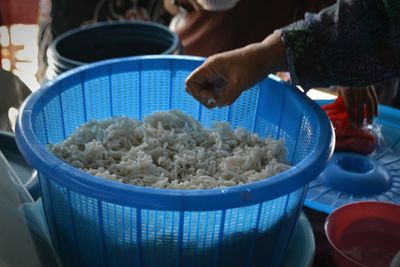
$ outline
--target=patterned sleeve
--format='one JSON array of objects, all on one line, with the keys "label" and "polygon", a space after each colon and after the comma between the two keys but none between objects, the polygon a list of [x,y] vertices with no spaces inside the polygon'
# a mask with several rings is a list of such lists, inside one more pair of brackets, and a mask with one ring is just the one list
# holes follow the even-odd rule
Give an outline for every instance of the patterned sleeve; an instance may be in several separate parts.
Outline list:
[{"label": "patterned sleeve", "polygon": [[305,19],[294,23],[280,30],[282,39],[286,47],[289,69],[293,83],[300,85],[306,89],[319,86],[326,87],[331,85],[364,86],[400,75],[400,0],[338,0],[337,3],[323,10],[318,14],[306,14]]}]

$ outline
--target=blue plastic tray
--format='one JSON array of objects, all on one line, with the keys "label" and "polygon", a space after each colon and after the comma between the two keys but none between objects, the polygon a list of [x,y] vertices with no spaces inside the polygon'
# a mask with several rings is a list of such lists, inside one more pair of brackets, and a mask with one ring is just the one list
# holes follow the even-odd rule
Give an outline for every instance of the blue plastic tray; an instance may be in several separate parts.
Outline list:
[{"label": "blue plastic tray", "polygon": [[[369,200],[390,202],[400,204],[400,110],[381,105],[379,108],[379,115],[376,121],[381,127],[385,145],[379,146],[377,150],[369,156],[365,156],[352,153],[335,153],[324,171],[315,180],[310,183],[306,197],[305,206],[320,211],[328,213],[332,212],[334,209],[351,202]],[[321,104],[329,103],[327,101],[317,101]]]}]

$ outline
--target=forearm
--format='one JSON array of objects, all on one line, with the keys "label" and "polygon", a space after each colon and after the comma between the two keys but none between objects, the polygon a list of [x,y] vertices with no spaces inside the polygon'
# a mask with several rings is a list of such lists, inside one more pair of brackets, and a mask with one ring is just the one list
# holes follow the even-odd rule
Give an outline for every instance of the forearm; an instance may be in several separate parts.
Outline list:
[{"label": "forearm", "polygon": [[262,42],[251,44],[241,49],[243,56],[243,64],[252,65],[252,68],[256,74],[257,80],[259,80],[271,73],[274,73],[280,71],[287,71],[288,69],[285,48],[284,44],[280,36],[280,32],[274,32],[262,41]]},{"label": "forearm", "polygon": [[276,31],[270,35],[266,38],[260,43],[261,49],[261,57],[263,62],[267,62],[266,65],[267,73],[272,73],[282,71],[288,71],[288,66],[286,54],[285,47],[279,31]]}]

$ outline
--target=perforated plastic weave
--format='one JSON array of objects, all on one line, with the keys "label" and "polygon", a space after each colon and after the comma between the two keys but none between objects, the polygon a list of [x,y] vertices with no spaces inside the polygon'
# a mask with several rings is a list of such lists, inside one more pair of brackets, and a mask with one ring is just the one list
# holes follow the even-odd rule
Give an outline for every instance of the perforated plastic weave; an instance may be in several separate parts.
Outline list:
[{"label": "perforated plastic weave", "polygon": [[[325,166],[332,152],[332,133],[330,123],[320,108],[297,90],[271,76],[246,92],[230,107],[211,110],[205,108],[184,91],[184,81],[188,74],[203,61],[199,58],[178,56],[147,56],[105,61],[88,65],[61,75],[32,95],[22,107],[17,126],[16,139],[22,153],[30,164],[38,170],[46,216],[54,243],[65,266],[152,266],[280,266],[290,237],[303,203],[308,183],[318,175]],[[288,150],[288,159],[294,166],[290,170],[263,181],[222,189],[185,191],[181,190],[166,190],[138,187],[91,176],[66,164],[48,152],[45,144],[59,142],[67,137],[80,125],[93,118],[100,119],[120,114],[139,119],[155,111],[173,109],[181,110],[199,120],[206,126],[210,126],[213,120],[227,120],[234,127],[243,127],[264,137],[269,136],[285,139]]]}]

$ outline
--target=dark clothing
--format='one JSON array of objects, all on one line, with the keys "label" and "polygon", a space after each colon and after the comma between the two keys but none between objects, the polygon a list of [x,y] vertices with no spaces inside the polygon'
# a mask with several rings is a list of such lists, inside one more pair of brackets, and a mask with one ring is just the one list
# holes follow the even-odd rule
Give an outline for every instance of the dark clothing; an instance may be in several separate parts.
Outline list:
[{"label": "dark clothing", "polygon": [[138,1],[125,0],[52,0],[51,17],[51,25],[53,37],[57,36],[68,30],[81,26],[83,24],[94,23],[99,21],[118,20],[131,20],[135,19],[153,21],[168,25],[171,16],[163,9],[163,2],[159,0],[136,0]]},{"label": "dark clothing", "polygon": [[396,78],[384,81],[374,85],[374,87],[377,93],[378,97],[379,103],[382,104],[394,107],[400,109],[400,78],[396,76]]},{"label": "dark clothing", "polygon": [[205,10],[189,12],[187,18],[186,25],[177,31],[183,45],[185,54],[201,56],[209,56],[213,54],[241,47],[252,43],[261,41],[276,29],[284,26],[303,17],[305,12],[317,12],[323,8],[334,3],[336,0],[283,0],[277,1],[255,0],[240,0],[236,6],[229,10],[225,11],[215,12],[205,11]]},{"label": "dark clothing", "polygon": [[336,4],[323,10],[318,14],[306,14],[305,19],[294,23],[281,30],[283,40],[286,46],[288,60],[291,77],[294,83],[302,86],[306,89],[313,87],[326,87],[332,85],[354,86],[358,87],[375,84],[395,77],[400,75],[400,1],[386,0],[339,0]]},{"label": "dark clothing", "polygon": [[54,38],[67,31],[81,26],[85,24],[95,23],[100,21],[121,20],[138,20],[158,22],[165,25],[169,24],[171,17],[166,11],[161,0],[51,0],[51,8],[50,17],[40,20],[39,43],[39,64],[38,79],[42,81],[47,65],[46,50]]}]

